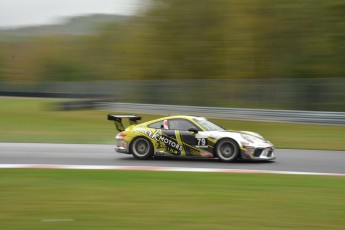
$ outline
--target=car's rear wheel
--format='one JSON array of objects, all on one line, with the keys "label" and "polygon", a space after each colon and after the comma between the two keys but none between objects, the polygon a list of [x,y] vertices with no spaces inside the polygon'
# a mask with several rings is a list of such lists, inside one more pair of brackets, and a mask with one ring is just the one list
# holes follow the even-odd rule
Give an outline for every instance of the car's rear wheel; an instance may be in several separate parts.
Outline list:
[{"label": "car's rear wheel", "polygon": [[218,158],[222,161],[227,162],[232,162],[236,160],[238,158],[239,154],[239,147],[237,143],[234,140],[230,139],[223,139],[219,141],[216,146],[216,154]]},{"label": "car's rear wheel", "polygon": [[154,153],[153,146],[152,144],[147,138],[143,137],[138,137],[133,140],[130,146],[130,152],[135,158],[140,159],[149,159],[153,157]]}]

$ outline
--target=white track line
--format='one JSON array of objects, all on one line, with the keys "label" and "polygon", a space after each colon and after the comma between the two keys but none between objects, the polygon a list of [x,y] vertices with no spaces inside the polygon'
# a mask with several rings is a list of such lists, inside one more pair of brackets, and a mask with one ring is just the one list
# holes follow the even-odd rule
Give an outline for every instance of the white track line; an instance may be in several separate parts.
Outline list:
[{"label": "white track line", "polygon": [[198,168],[176,167],[162,167],[140,166],[118,166],[96,165],[67,165],[45,164],[0,164],[0,169],[8,169],[12,168],[23,169],[72,169],[95,170],[117,170],[140,171],[156,171],[179,172],[204,172],[227,173],[264,174],[277,174],[300,175],[307,175],[330,176],[345,176],[345,174],[339,173],[332,173],[310,172],[305,172],[283,171],[261,170],[234,169],[227,169],[205,168]]}]

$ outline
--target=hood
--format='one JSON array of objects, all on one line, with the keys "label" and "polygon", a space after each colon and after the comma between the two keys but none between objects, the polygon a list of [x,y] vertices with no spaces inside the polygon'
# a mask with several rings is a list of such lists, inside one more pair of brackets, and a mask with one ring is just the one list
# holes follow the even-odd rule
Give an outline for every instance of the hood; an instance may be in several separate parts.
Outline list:
[{"label": "hood", "polygon": [[243,143],[247,143],[248,145],[260,147],[265,147],[272,146],[272,143],[271,143],[263,138],[260,134],[254,132],[246,131],[241,131],[228,130],[224,131],[210,131],[204,132],[201,134],[202,132],[199,132],[200,137],[210,137],[216,140],[218,140],[224,138],[230,138],[234,139],[241,147]]},{"label": "hood", "polygon": [[265,139],[259,134],[254,132],[248,131],[239,131],[239,133],[244,134],[246,134],[254,136],[259,138],[263,140]]},{"label": "hood", "polygon": [[224,131],[209,131],[205,132],[208,133],[210,137],[215,137],[213,138],[218,139],[224,137],[232,137],[234,135],[238,136],[237,135],[241,136],[241,134],[245,134],[253,136],[260,139],[264,140],[264,138],[259,134],[254,132],[248,131],[240,131],[230,130],[226,130]]}]

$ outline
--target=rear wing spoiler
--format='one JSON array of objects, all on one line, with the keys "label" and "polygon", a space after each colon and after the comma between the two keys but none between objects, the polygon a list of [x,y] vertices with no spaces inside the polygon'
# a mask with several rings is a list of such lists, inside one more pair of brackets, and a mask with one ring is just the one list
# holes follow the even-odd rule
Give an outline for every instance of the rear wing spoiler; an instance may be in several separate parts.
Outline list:
[{"label": "rear wing spoiler", "polygon": [[107,118],[111,121],[114,121],[115,126],[117,130],[121,132],[125,130],[125,129],[122,122],[122,118],[128,118],[130,123],[130,125],[137,124],[137,121],[140,120],[141,120],[141,118],[140,116],[132,115],[122,115],[108,114]]}]

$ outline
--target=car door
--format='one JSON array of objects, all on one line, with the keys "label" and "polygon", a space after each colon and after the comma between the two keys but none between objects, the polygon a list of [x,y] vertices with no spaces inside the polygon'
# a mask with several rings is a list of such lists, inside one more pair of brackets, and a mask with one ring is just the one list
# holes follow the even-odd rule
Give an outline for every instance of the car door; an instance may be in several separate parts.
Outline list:
[{"label": "car door", "polygon": [[203,156],[204,150],[207,149],[208,144],[207,142],[207,138],[198,138],[196,133],[187,130],[189,129],[193,129],[198,131],[202,130],[192,122],[186,119],[178,118],[176,119],[171,119],[167,120],[167,129],[162,129],[162,133],[176,140],[180,146],[182,146],[180,153],[181,156],[194,156],[198,157]]}]

